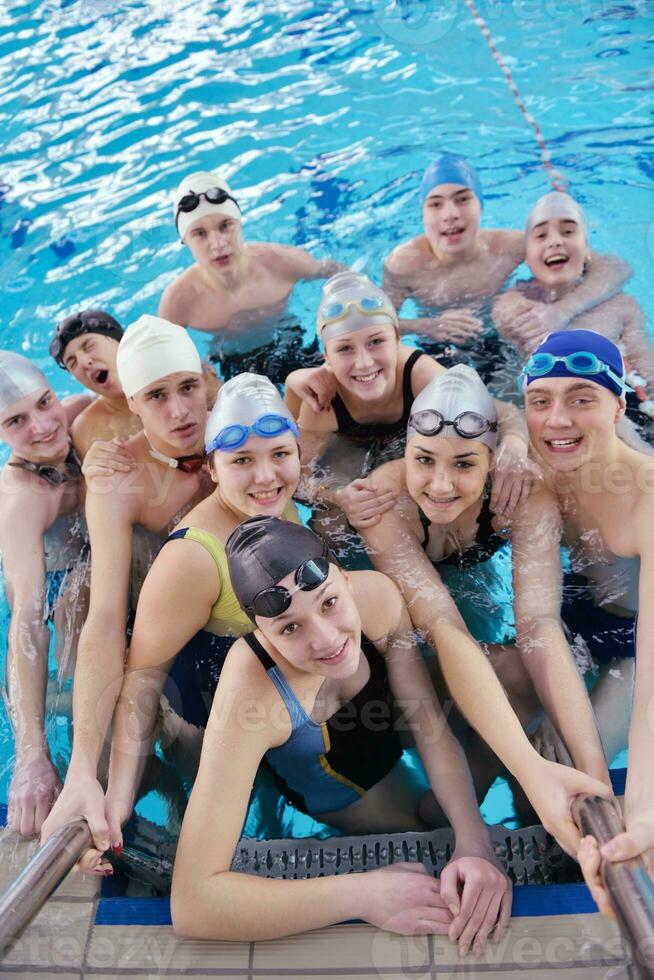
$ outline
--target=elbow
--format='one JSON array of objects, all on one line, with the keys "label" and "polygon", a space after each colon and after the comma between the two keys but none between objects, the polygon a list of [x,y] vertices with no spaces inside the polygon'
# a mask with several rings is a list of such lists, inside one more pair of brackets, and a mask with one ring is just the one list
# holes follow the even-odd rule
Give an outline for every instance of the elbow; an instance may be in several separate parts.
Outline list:
[{"label": "elbow", "polygon": [[175,869],[173,876],[170,902],[172,926],[175,933],[182,938],[190,940],[237,941],[249,941],[252,937],[246,936],[240,923],[235,922],[230,910],[229,894],[223,891],[227,883],[223,881],[220,886],[217,880],[223,877],[223,872],[207,878],[192,879],[180,877]]}]

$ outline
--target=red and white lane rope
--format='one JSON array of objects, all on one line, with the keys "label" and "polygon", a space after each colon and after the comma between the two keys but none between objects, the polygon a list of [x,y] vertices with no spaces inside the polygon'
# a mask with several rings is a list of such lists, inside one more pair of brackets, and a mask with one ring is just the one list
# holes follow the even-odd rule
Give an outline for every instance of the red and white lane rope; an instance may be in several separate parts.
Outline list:
[{"label": "red and white lane rope", "polygon": [[526,122],[533,130],[540,149],[542,163],[554,190],[567,191],[568,187],[568,182],[564,176],[554,168],[551,162],[551,156],[539,124],[527,108],[510,71],[497,47],[486,22],[481,16],[472,0],[465,0],[466,5],[479,28],[489,48],[494,59],[505,76],[507,83],[517,105]]}]

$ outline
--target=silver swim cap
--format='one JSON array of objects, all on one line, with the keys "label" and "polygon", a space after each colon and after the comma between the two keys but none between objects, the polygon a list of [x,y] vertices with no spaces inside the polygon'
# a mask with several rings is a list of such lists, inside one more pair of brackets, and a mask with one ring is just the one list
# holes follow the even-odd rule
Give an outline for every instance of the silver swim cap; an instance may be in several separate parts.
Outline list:
[{"label": "silver swim cap", "polygon": [[331,277],[323,286],[321,301],[317,316],[317,331],[320,338],[324,343],[337,336],[390,323],[398,328],[398,320],[396,311],[388,296],[365,275],[347,270]]},{"label": "silver swim cap", "polygon": [[583,233],[587,237],[587,228],[584,213],[581,207],[569,194],[558,191],[552,191],[540,197],[532,209],[527,219],[525,232],[527,236],[536,225],[552,219],[561,219],[573,221],[579,225]]},{"label": "silver swim cap", "polygon": [[467,365],[457,365],[432,380],[414,400],[407,430],[407,442],[415,435],[428,433],[419,431],[416,417],[421,413],[438,413],[444,423],[452,423],[464,414],[475,416],[487,425],[476,424],[478,429],[486,429],[476,434],[473,418],[461,420],[460,427],[465,430],[465,435],[451,424],[443,424],[439,431],[434,433],[446,438],[473,438],[485,444],[493,451],[496,447],[498,438],[497,431],[497,414],[495,404],[492,397],[476,371]]},{"label": "silver swim cap", "polygon": [[251,432],[266,437],[272,437],[289,430],[299,439],[299,431],[294,418],[273,383],[263,376],[247,372],[240,374],[226,382],[219,391],[213,408],[208,418],[205,430],[205,447],[207,453],[220,449],[228,452],[244,444]]},{"label": "silver swim cap", "polygon": [[51,388],[50,384],[41,370],[27,358],[12,351],[0,350],[0,412],[5,412],[10,406],[36,391]]}]

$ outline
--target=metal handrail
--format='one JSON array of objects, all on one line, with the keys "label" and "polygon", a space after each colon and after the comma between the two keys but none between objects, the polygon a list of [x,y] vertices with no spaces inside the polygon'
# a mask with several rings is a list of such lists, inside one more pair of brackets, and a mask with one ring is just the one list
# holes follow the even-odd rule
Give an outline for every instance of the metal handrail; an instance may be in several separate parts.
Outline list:
[{"label": "metal handrail", "polygon": [[[615,862],[602,859],[600,873],[611,900],[622,935],[630,948],[632,960],[631,972],[639,980],[650,980],[654,974],[654,884],[641,857]],[[622,817],[615,801],[609,801],[597,796],[578,796],[572,806],[572,814],[583,836],[592,835],[601,846],[625,830]]]},{"label": "metal handrail", "polygon": [[0,957],[4,953],[9,944],[17,938],[87,849],[92,846],[92,837],[86,820],[79,820],[68,824],[50,838],[40,849],[0,899]]}]

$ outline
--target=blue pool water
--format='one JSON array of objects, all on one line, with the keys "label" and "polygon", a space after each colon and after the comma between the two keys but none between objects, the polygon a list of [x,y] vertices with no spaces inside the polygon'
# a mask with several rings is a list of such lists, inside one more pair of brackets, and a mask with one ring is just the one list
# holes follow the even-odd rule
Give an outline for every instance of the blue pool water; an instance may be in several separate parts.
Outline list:
[{"label": "blue pool water", "polygon": [[[520,227],[533,200],[548,188],[536,145],[462,0],[422,3],[411,0],[280,0],[215,3],[207,1],[10,0],[0,8],[0,124],[4,139],[0,175],[0,343],[37,359],[61,396],[79,389],[47,356],[48,339],[57,320],[81,306],[105,307],[125,324],[156,307],[164,286],[189,263],[171,219],[170,193],[186,171],[217,168],[227,176],[243,207],[245,237],[299,245],[359,266],[378,278],[384,254],[419,229],[418,177],[434,153],[445,148],[468,155],[480,171],[485,191],[484,222],[489,226]],[[635,270],[629,287],[651,318],[654,308],[650,292],[654,238],[652,207],[652,64],[654,15],[651,3],[590,0],[479,0],[478,4],[570,188],[586,209],[593,248],[623,255]],[[298,286],[290,309],[311,333],[319,283]],[[11,741],[6,715],[0,714],[0,800],[6,799]],[[52,722],[57,746],[67,738],[66,726]],[[6,606],[0,615],[6,640]],[[194,334],[202,350],[207,337]]]}]

